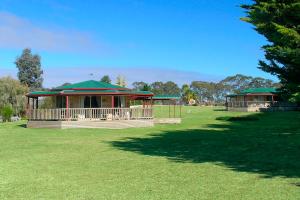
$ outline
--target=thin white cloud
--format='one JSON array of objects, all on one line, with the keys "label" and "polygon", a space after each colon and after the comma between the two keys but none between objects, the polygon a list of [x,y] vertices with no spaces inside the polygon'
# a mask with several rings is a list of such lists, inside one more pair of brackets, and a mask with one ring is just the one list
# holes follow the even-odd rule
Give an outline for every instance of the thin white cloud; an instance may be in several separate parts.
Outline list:
[{"label": "thin white cloud", "polygon": [[16,49],[29,47],[35,49],[39,50],[52,51],[68,51],[77,52],[96,51],[99,53],[107,51],[109,48],[103,44],[101,44],[94,39],[91,34],[85,32],[73,30],[67,30],[59,28],[53,28],[39,26],[34,24],[30,21],[26,19],[17,16],[11,13],[7,12],[0,12],[0,48],[5,48]]},{"label": "thin white cloud", "polygon": [[[180,85],[187,83],[191,83],[191,81],[218,81],[224,78],[212,75],[204,74],[197,72],[186,71],[166,69],[150,68],[143,67],[139,68],[127,68],[105,67],[75,67],[77,68],[69,67],[57,67],[53,68],[44,68],[44,86],[49,88],[57,86],[67,82],[72,83],[93,79],[98,81],[104,75],[109,75],[114,83],[117,76],[120,75],[125,76],[126,79],[129,86],[136,81],[143,81],[149,83],[156,81],[160,81],[164,82],[169,81],[173,81]],[[10,75],[16,78],[17,70],[15,69],[0,69],[0,76]]]}]

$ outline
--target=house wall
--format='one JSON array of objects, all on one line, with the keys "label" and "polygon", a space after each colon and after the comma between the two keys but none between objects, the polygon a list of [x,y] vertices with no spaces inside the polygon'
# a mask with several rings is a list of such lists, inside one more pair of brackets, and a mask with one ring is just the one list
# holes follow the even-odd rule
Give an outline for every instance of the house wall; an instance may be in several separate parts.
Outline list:
[{"label": "house wall", "polygon": [[69,99],[69,107],[72,108],[80,108],[81,106],[81,97],[79,96],[70,96]]},{"label": "house wall", "polygon": [[111,108],[112,106],[112,99],[111,101],[112,97],[110,96],[102,96],[102,107],[105,108]]},{"label": "house wall", "polygon": [[259,95],[261,96],[248,96],[246,97],[246,101],[268,101],[268,96],[263,96]]},{"label": "house wall", "polygon": [[125,107],[128,107],[129,109],[130,105],[130,99],[127,95],[125,98]]},{"label": "house wall", "polygon": [[272,99],[273,98],[269,95],[253,95],[249,96],[241,96],[231,97],[229,101],[233,102],[236,101],[242,102],[247,101],[271,101]]},{"label": "house wall", "polygon": [[[84,108],[84,104],[85,98],[87,96],[69,96],[69,107],[72,108]],[[111,96],[96,96],[96,98],[99,106],[100,104],[102,108],[111,108],[112,106],[112,101]],[[130,98],[127,96],[121,96],[122,105],[125,107],[130,107]],[[55,99],[58,103],[58,104],[56,103],[58,107],[62,104],[61,108],[62,107],[65,108],[65,97],[61,97],[57,96],[59,97],[55,97]]]}]

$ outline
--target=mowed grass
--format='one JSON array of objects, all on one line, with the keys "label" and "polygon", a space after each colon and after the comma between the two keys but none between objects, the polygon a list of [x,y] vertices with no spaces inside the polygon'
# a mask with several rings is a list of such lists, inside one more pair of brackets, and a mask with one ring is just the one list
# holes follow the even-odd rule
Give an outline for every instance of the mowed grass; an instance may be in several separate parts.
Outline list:
[{"label": "mowed grass", "polygon": [[184,107],[182,111],[183,123],[179,125],[158,125],[152,128],[143,128],[119,130],[91,129],[67,129],[63,130],[39,129],[29,129],[23,127],[25,122],[0,124],[0,199],[124,199],[128,200],[141,199],[265,199],[275,200],[279,199],[290,200],[300,199],[300,112],[248,113],[226,112],[222,108]]}]

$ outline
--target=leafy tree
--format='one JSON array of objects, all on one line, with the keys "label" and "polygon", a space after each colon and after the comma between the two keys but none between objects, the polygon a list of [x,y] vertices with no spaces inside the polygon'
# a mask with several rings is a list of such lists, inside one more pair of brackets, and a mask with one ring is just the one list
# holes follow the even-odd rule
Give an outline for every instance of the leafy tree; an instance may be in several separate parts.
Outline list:
[{"label": "leafy tree", "polygon": [[7,105],[12,105],[14,113],[18,115],[20,115],[24,113],[25,109],[25,102],[26,100],[25,95],[29,90],[27,86],[22,85],[19,81],[14,79],[10,77],[2,77],[4,78],[0,78],[0,109],[6,106]]},{"label": "leafy tree", "polygon": [[145,84],[142,89],[142,91],[151,91],[151,86],[149,84]]},{"label": "leafy tree", "polygon": [[181,89],[181,94],[183,102],[185,102],[187,104],[189,103],[191,99],[194,99],[196,102],[197,98],[197,97],[195,93],[193,92],[188,84],[184,84]]},{"label": "leafy tree", "polygon": [[271,80],[270,79],[266,79],[259,77],[254,77],[256,78],[252,78],[251,82],[249,84],[249,88],[253,88],[268,87],[274,87],[278,88],[280,85],[281,84],[275,83]]},{"label": "leafy tree", "polygon": [[299,0],[256,0],[250,5],[241,5],[246,10],[247,16],[241,19],[254,25],[256,31],[266,37],[269,43],[262,47],[265,52],[266,61],[261,60],[259,61],[260,69],[271,74],[275,75],[279,78],[282,85],[282,91],[289,96],[300,92],[300,38],[300,4]]},{"label": "leafy tree", "polygon": [[125,87],[127,85],[126,80],[124,76],[119,75],[118,77],[117,75],[117,79],[116,84],[120,86]]},{"label": "leafy tree", "polygon": [[220,103],[225,102],[225,98],[227,94],[228,96],[228,90],[229,90],[228,86],[224,85],[223,84],[219,82],[220,83],[216,83],[214,86],[214,93],[213,97],[215,102]]},{"label": "leafy tree", "polygon": [[110,85],[111,81],[111,80],[109,76],[108,75],[104,75],[101,79],[100,81],[102,82],[109,83]]},{"label": "leafy tree", "polygon": [[42,88],[43,79],[42,76],[43,72],[41,68],[41,59],[39,55],[34,55],[31,53],[31,49],[25,48],[27,49],[24,49],[21,56],[16,59],[15,64],[19,71],[18,72],[18,77],[21,83],[28,86],[31,90],[36,89]]},{"label": "leafy tree", "polygon": [[247,89],[249,88],[249,84],[251,83],[253,78],[250,76],[246,76],[241,74],[237,74],[233,76],[229,76],[224,79],[225,80],[220,81],[220,85],[221,84],[227,89],[228,89],[227,93],[238,93],[242,90]]},{"label": "leafy tree", "polygon": [[259,77],[246,76],[241,74],[237,74],[233,76],[229,76],[219,82],[219,84],[223,85],[224,93],[238,93],[243,90],[246,89],[252,88],[267,87],[279,87],[280,85],[269,79],[266,79]]},{"label": "leafy tree", "polygon": [[164,94],[173,95],[180,95],[180,89],[177,84],[171,81],[169,81],[163,84],[163,92]]},{"label": "leafy tree", "polygon": [[137,81],[139,82],[133,82],[132,85],[135,90],[143,90],[144,86],[148,83],[146,83],[142,81]]},{"label": "leafy tree", "polygon": [[151,89],[152,92],[156,95],[160,95],[164,94],[164,88],[163,90],[164,86],[164,83],[160,81],[155,81],[157,82],[154,82],[150,85]]},{"label": "leafy tree", "polygon": [[203,102],[213,102],[214,100],[214,91],[215,83],[211,82],[198,81],[194,81],[191,83],[191,87],[192,91],[194,91],[198,98],[198,101]]}]

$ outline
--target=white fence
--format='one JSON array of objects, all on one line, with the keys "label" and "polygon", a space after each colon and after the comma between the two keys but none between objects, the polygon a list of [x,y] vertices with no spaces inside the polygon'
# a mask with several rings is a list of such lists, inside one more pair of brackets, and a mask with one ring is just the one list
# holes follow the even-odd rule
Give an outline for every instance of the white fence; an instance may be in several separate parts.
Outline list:
[{"label": "white fence", "polygon": [[61,121],[72,120],[76,121],[85,120],[126,120],[149,119],[153,118],[153,108],[67,108],[69,109],[63,108],[59,109],[32,109],[27,111],[27,116],[29,120],[56,120]]}]

